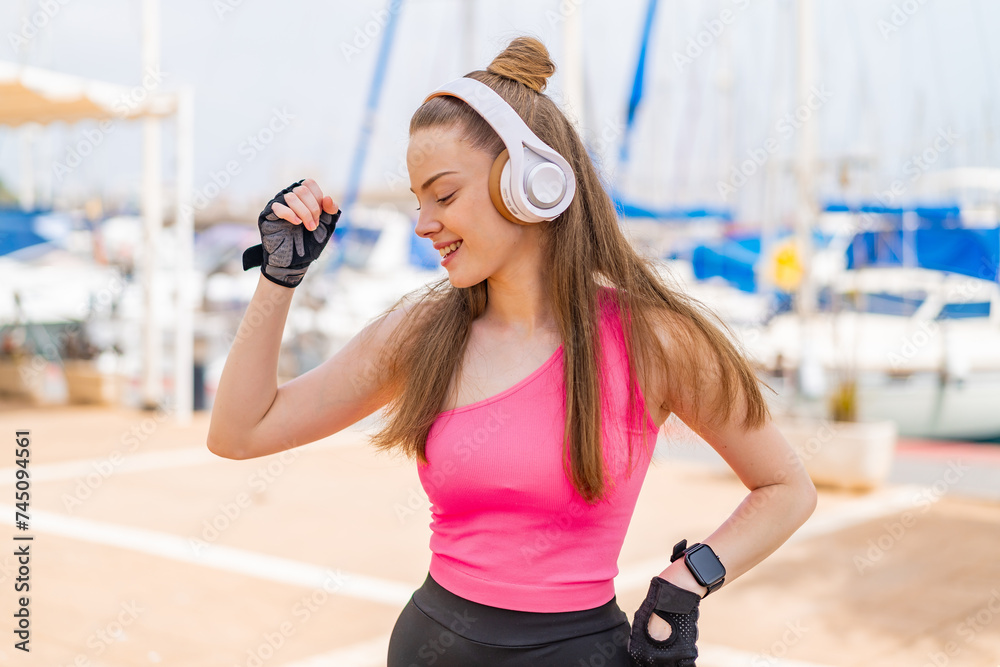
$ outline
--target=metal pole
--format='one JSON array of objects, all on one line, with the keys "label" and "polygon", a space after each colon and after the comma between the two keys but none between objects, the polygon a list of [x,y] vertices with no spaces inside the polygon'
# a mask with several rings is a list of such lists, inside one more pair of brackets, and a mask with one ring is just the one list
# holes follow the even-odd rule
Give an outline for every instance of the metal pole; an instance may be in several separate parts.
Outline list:
[{"label": "metal pole", "polygon": [[[798,253],[803,272],[796,296],[796,311],[804,317],[814,313],[816,296],[812,278],[812,226],[816,218],[815,186],[816,132],[817,119],[812,117],[804,122],[798,132],[797,153],[798,208],[796,218],[796,238]],[[797,31],[797,108],[805,108],[814,85],[815,71],[815,44],[813,0],[798,0]]]},{"label": "metal pole", "polygon": [[35,193],[36,191],[35,182],[34,153],[35,139],[37,135],[37,126],[32,122],[21,127],[18,133],[20,140],[20,163],[19,192],[18,197],[20,206],[23,211],[33,211],[36,207]]},{"label": "metal pole", "polygon": [[[720,98],[719,115],[720,124],[719,133],[720,180],[725,183],[730,177],[731,171],[736,162],[735,157],[735,136],[733,120],[733,103],[734,80],[732,59],[733,55],[730,30],[725,30],[720,38],[719,63],[717,75],[717,84]],[[720,2],[719,13],[725,10]]]},{"label": "metal pole", "polygon": [[175,226],[177,251],[175,278],[176,290],[175,347],[175,383],[174,387],[175,409],[174,417],[179,424],[190,424],[193,407],[193,321],[195,306],[192,290],[193,241],[194,231],[192,202],[193,177],[193,91],[186,87],[177,92],[176,121],[176,209]]},{"label": "metal pole", "polygon": [[476,54],[475,50],[476,42],[476,0],[465,0],[462,5],[464,30],[465,30],[464,51],[465,67],[470,71],[476,70]]},{"label": "metal pole", "polygon": [[643,29],[634,77],[627,108],[625,128],[620,140],[618,162],[615,175],[615,188],[620,192],[624,192],[625,173],[630,157],[629,142],[639,105],[643,95],[647,50],[649,43],[657,4],[657,0],[649,0],[644,17]]},{"label": "metal pole", "polygon": [[344,196],[340,206],[343,211],[340,221],[335,228],[333,240],[337,242],[337,255],[326,264],[325,271],[332,272],[337,268],[343,259],[341,255],[344,238],[351,228],[350,212],[357,199],[361,184],[361,180],[370,140],[373,131],[381,93],[383,86],[394,39],[394,35],[403,4],[403,0],[389,0],[389,18],[383,33],[372,79],[369,89],[361,128],[358,135],[348,176],[348,180]]},{"label": "metal pole", "polygon": [[570,9],[564,24],[564,102],[565,108],[571,118],[575,120],[577,131],[581,132],[586,126],[584,96],[583,31],[582,4]]},{"label": "metal pole", "polygon": [[[797,157],[796,172],[798,188],[798,202],[795,226],[795,237],[802,274],[796,293],[796,310],[800,323],[800,352],[797,387],[800,395],[816,399],[825,393],[825,378],[816,347],[815,319],[816,295],[812,277],[812,226],[817,217],[815,195],[816,117],[810,117],[803,122],[797,133]],[[815,68],[815,44],[813,0],[798,0],[797,7],[797,107],[794,113],[806,106],[814,84]]]},{"label": "metal pole", "polygon": [[[161,360],[162,356],[161,330],[158,319],[157,304],[158,265],[157,256],[163,220],[161,182],[161,144],[160,119],[148,115],[143,121],[142,187],[141,202],[144,232],[143,260],[141,269],[144,303],[143,326],[143,355],[141,399],[143,409],[154,409],[159,407],[163,397]],[[158,24],[159,13],[158,0],[143,0],[143,71],[158,71],[159,59]]]}]

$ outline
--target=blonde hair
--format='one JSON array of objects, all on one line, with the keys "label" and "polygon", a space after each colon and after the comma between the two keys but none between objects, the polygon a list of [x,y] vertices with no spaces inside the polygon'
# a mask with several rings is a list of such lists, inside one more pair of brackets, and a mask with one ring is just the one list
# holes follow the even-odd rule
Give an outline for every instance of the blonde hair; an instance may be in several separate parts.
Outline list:
[{"label": "blonde hair", "polygon": [[[608,285],[624,332],[629,361],[628,385],[644,397],[652,375],[636,371],[659,368],[681,382],[706,381],[697,375],[698,365],[684,360],[714,359],[720,391],[710,406],[712,424],[727,419],[741,395],[746,398],[744,428],[760,427],[769,416],[752,367],[724,333],[725,325],[699,303],[666,283],[650,260],[639,255],[621,231],[614,205],[573,125],[543,91],[555,68],[544,45],[533,37],[517,37],[484,69],[465,75],[488,85],[511,105],[536,135],[567,159],[577,175],[577,194],[566,212],[542,226],[545,284],[564,345],[564,379],[566,390],[563,468],[576,489],[589,503],[603,499],[608,491],[602,457],[599,373],[598,290]],[[407,321],[395,330],[381,369],[390,398],[383,411],[384,426],[370,440],[377,450],[398,450],[426,464],[425,446],[428,433],[442,407],[452,378],[458,375],[473,321],[483,313],[487,302],[487,281],[465,288],[454,288],[446,277],[403,296],[379,318],[410,301],[415,307],[406,314]],[[468,145],[495,158],[505,146],[487,122],[464,102],[448,95],[429,99],[416,110],[408,127],[411,137],[420,130],[458,127]],[[672,363],[654,331],[668,322],[676,365]],[[628,423],[645,424],[646,405],[637,399],[629,402]],[[631,427],[629,431],[629,462],[633,451]]]}]

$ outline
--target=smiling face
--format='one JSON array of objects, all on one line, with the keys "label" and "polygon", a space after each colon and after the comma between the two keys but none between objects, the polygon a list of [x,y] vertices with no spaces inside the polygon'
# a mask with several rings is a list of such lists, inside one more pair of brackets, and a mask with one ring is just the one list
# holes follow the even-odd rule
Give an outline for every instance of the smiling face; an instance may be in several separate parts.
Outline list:
[{"label": "smiling face", "polygon": [[489,154],[472,148],[461,140],[459,128],[436,127],[416,131],[411,137],[406,156],[412,192],[417,196],[419,211],[415,232],[437,245],[462,241],[460,246],[443,266],[448,270],[450,283],[456,287],[470,287],[488,278],[515,279],[524,272],[537,269],[539,225],[518,225],[507,220],[499,213],[490,199],[488,180],[493,161]]}]

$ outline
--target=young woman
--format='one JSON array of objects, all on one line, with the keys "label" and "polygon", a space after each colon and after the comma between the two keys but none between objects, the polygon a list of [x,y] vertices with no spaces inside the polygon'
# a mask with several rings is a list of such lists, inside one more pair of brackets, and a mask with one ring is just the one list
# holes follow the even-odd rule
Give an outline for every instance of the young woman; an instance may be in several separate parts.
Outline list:
[{"label": "young woman", "polygon": [[[539,40],[517,37],[486,69],[467,74],[480,99],[445,93],[430,96],[411,118],[407,165],[419,212],[415,231],[441,251],[448,277],[401,298],[324,364],[277,388],[276,369],[281,334],[294,286],[325,245],[340,213],[335,203],[309,178],[281,192],[260,215],[262,245],[248,251],[244,267],[262,265],[262,275],[224,368],[212,415],[207,447],[220,456],[243,459],[268,455],[330,436],[382,408],[383,428],[371,438],[377,450],[396,450],[413,457],[432,506],[432,556],[427,576],[400,614],[389,641],[388,667],[416,665],[694,665],[700,598],[743,574],[782,544],[814,511],[816,492],[797,456],[773,424],[753,370],[713,315],[660,277],[652,263],[635,252],[621,231],[614,207],[574,127],[543,90],[555,67]],[[614,592],[617,561],[660,427],[672,412],[717,450],[750,491],[745,500],[719,528],[689,549],[683,541],[665,559],[631,625]],[[506,110],[483,111],[499,98],[527,126],[523,130],[559,155],[532,173],[536,198],[554,197],[565,208],[557,216],[526,223],[496,186],[511,152],[495,122]],[[669,534],[670,514],[683,508],[666,508],[663,532]]]}]

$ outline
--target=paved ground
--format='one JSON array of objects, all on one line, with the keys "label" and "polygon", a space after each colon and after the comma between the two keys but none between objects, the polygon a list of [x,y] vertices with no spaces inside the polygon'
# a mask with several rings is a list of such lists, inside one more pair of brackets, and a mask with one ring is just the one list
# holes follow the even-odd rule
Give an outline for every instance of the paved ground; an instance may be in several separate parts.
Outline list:
[{"label": "paved ground", "polygon": [[[373,454],[360,430],[346,431],[285,455],[239,462],[216,458],[203,446],[209,415],[201,413],[185,428],[146,412],[75,407],[34,408],[0,405],[0,429],[12,444],[16,429],[31,429],[31,506],[30,545],[30,655],[14,650],[15,579],[13,447],[0,465],[0,505],[6,514],[0,560],[0,614],[5,620],[0,665],[89,666],[383,666],[387,637],[404,602],[424,578],[429,559],[429,508],[412,463]],[[701,626],[701,667],[780,665],[1000,666],[1000,450],[995,447],[902,442],[889,485],[869,494],[822,491],[816,513],[796,536],[762,564],[704,603]],[[746,489],[703,448],[661,437],[661,447],[647,477],[619,562],[618,602],[631,618],[653,576],[667,564],[670,546],[680,535],[695,539],[713,530],[743,498]]]}]

